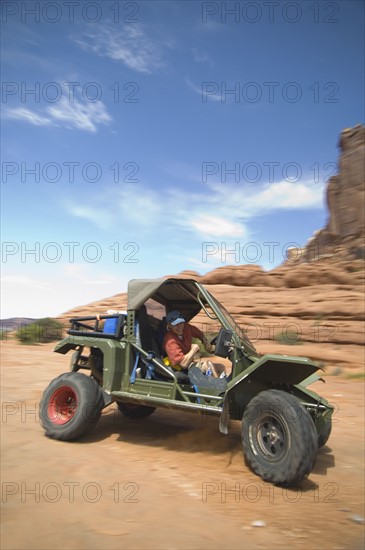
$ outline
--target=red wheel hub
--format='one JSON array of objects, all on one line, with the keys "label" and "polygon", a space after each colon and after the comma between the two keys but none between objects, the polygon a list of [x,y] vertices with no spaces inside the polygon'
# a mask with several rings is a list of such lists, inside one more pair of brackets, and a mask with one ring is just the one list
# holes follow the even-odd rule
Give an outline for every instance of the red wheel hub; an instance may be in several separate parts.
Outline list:
[{"label": "red wheel hub", "polygon": [[72,419],[76,412],[78,403],[76,392],[70,386],[62,386],[53,393],[49,401],[47,411],[49,419],[55,424],[60,425],[66,424],[68,422]]}]

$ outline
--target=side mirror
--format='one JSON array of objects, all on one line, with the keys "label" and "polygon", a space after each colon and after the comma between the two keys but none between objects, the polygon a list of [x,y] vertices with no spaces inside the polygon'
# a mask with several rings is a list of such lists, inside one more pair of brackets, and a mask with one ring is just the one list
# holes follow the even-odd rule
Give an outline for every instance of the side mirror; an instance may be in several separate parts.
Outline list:
[{"label": "side mirror", "polygon": [[218,334],[215,346],[215,355],[225,358],[228,357],[229,351],[231,344],[233,333],[232,331],[222,328]]}]

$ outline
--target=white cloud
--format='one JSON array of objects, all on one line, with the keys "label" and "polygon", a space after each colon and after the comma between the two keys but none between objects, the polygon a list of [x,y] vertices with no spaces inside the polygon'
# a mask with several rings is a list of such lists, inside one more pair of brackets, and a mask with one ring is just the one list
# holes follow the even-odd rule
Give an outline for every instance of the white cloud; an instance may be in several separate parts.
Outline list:
[{"label": "white cloud", "polygon": [[[91,197],[81,207],[66,203],[67,210],[73,215],[87,219],[100,228],[114,231],[122,219],[123,225],[129,232],[129,239],[134,235],[136,240],[150,235],[164,237],[166,230],[166,222],[168,218],[169,238],[184,234],[206,239],[227,238],[249,238],[249,221],[259,215],[266,215],[273,211],[282,210],[295,210],[307,208],[321,208],[323,200],[323,187],[306,182],[295,182],[283,181],[259,186],[249,186],[225,183],[206,184],[202,191],[198,188],[194,191],[187,192],[186,188],[182,189],[170,187],[158,192],[141,184],[125,186],[117,192],[114,188],[104,192],[102,200],[99,196]],[[161,189],[160,184],[156,188]]]},{"label": "white cloud", "polygon": [[320,206],[322,202],[322,194],[318,192],[318,188],[316,189],[308,183],[300,182],[283,181],[266,185],[263,190],[248,199],[248,203],[251,208],[263,210],[267,209],[271,210],[280,208],[287,209],[297,209]]},{"label": "white cloud", "polygon": [[220,237],[243,237],[245,233],[243,225],[239,223],[229,221],[223,218],[217,216],[206,214],[201,214],[199,218],[190,221],[190,225],[200,233],[205,236]]},{"label": "white cloud", "polygon": [[249,219],[259,214],[282,209],[293,209],[320,208],[323,203],[323,196],[324,184],[314,184],[310,181],[297,181],[299,182],[284,180],[286,181],[259,184],[235,185],[226,183],[216,182],[208,186],[211,190],[214,202],[222,201],[226,203],[228,196],[230,205],[235,204],[240,210],[241,214],[245,219]]},{"label": "white cloud", "polygon": [[66,124],[67,126],[91,132],[96,132],[97,128],[97,124],[107,124],[111,122],[111,118],[107,111],[103,102],[99,101],[95,103],[81,103],[75,99],[72,103],[65,98],[63,96],[58,104],[47,108],[47,112],[55,121],[59,121]]},{"label": "white cloud", "polygon": [[82,102],[75,98],[73,102],[68,101],[65,97],[61,97],[60,101],[56,104],[47,107],[37,112],[27,108],[19,107],[6,109],[3,114],[4,118],[24,121],[39,126],[65,126],[68,128],[74,128],[95,133],[97,130],[97,124],[109,124],[112,120],[103,102],[99,101],[95,103],[90,103]]},{"label": "white cloud", "polygon": [[43,115],[30,110],[30,109],[22,107],[15,108],[10,108],[4,109],[3,116],[4,118],[16,120],[22,120],[38,126],[48,126],[52,124],[52,122],[50,118]]},{"label": "white cloud", "polygon": [[131,228],[148,228],[154,225],[160,224],[166,213],[170,211],[169,208],[165,209],[160,195],[152,190],[147,188],[141,188],[141,184],[129,185],[125,183],[122,189],[117,191],[113,188],[108,190],[104,189],[103,194],[94,200],[91,196],[88,204],[85,200],[83,205],[76,205],[70,201],[65,201],[64,206],[71,215],[84,219],[105,230],[114,230],[121,222]]},{"label": "white cloud", "polygon": [[85,33],[81,36],[74,37],[73,40],[85,50],[93,52],[100,56],[109,58],[123,63],[133,70],[142,73],[151,73],[155,70],[164,66],[162,59],[163,47],[170,46],[169,44],[161,44],[147,36],[141,25],[124,25],[122,28],[116,29],[109,25],[107,26],[99,26],[92,31]]},{"label": "white cloud", "polygon": [[106,210],[97,207],[77,205],[70,202],[66,206],[67,210],[74,216],[91,222],[95,225],[102,229],[107,230],[112,227],[112,221],[111,217]]}]

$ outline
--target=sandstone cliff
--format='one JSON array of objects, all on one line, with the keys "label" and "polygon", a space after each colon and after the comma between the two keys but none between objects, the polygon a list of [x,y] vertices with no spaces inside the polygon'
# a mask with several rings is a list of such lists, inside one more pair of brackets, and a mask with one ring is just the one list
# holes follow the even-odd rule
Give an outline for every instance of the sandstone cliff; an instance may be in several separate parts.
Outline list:
[{"label": "sandstone cliff", "polygon": [[329,212],[329,218],[325,227],[319,231],[310,239],[299,260],[309,262],[322,257],[335,256],[339,259],[365,259],[365,244],[364,240],[365,230],[365,126],[358,125],[353,128],[346,129],[341,132],[339,140],[339,171],[337,175],[330,178],[327,189],[327,201]]}]

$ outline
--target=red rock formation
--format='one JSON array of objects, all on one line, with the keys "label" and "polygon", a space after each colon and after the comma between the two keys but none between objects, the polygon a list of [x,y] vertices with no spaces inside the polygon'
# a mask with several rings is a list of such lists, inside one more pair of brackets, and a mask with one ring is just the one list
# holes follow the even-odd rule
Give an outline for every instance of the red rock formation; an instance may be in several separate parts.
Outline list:
[{"label": "red rock formation", "polygon": [[329,220],[325,227],[314,236],[308,243],[299,261],[311,262],[324,256],[336,256],[340,259],[350,259],[365,258],[365,245],[364,241],[365,229],[365,127],[360,124],[351,129],[346,129],[341,132],[339,143],[340,152],[339,163],[339,171],[337,175],[330,178],[327,189],[327,202],[329,210]]}]

